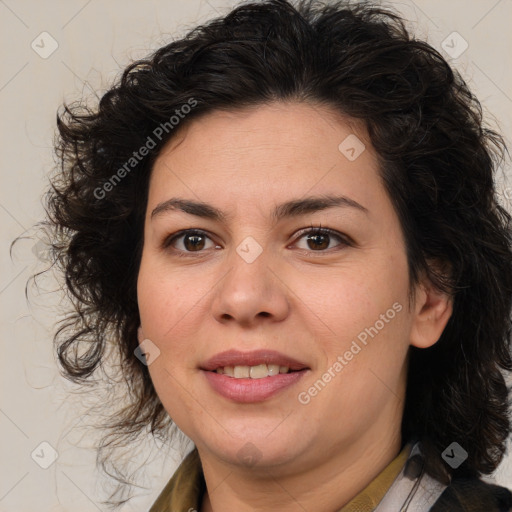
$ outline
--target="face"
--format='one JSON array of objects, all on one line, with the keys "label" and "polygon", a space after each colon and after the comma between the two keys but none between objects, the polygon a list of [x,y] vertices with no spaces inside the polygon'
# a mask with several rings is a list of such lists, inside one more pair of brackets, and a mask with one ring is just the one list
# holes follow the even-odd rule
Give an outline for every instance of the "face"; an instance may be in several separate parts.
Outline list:
[{"label": "face", "polygon": [[[142,329],[140,340],[147,339],[160,351],[148,367],[156,390],[168,414],[205,456],[241,466],[247,455],[264,466],[286,468],[305,466],[364,442],[367,447],[398,431],[402,411],[407,355],[417,311],[408,307],[408,268],[401,226],[378,173],[377,157],[361,126],[317,105],[290,103],[265,105],[251,110],[212,113],[189,124],[166,146],[153,167],[149,189],[142,258],[138,280],[138,297]],[[295,371],[273,375],[277,366],[289,366]]]}]

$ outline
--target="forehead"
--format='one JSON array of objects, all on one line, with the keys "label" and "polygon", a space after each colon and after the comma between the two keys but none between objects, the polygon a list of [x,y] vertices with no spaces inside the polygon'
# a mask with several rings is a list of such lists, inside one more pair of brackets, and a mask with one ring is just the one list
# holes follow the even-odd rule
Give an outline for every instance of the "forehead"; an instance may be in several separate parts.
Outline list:
[{"label": "forehead", "polygon": [[315,156],[319,151],[334,150],[338,149],[340,135],[344,139],[349,135],[355,136],[367,146],[368,141],[365,127],[362,121],[342,115],[326,105],[306,102],[273,102],[230,111],[216,110],[203,114],[187,123],[186,117],[182,130],[178,125],[178,130],[165,147],[160,156],[172,151],[177,154],[182,146],[188,147],[193,145],[202,153],[210,153],[216,150],[229,150],[242,154],[264,149],[271,146],[292,147],[298,156],[313,152]]},{"label": "forehead", "polygon": [[343,117],[324,106],[300,103],[276,103],[242,110],[211,112],[185,124],[166,145],[155,162],[152,172],[148,207],[175,196],[216,203],[220,206],[236,203],[241,207],[259,204],[266,210],[266,206],[294,197],[338,193],[347,196],[361,204],[372,204],[386,199],[378,171],[378,160],[361,122]]}]

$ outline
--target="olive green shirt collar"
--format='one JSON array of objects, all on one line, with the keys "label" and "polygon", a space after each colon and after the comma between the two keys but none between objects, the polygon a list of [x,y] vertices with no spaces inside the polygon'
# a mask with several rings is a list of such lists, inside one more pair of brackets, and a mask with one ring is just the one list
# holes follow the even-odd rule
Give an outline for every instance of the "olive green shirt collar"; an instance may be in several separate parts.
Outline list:
[{"label": "olive green shirt collar", "polygon": [[[194,448],[185,458],[148,512],[186,512],[199,511],[206,488],[200,460],[197,449]],[[407,443],[397,457],[390,462],[382,472],[355,497],[338,512],[372,512],[384,496],[408,459],[413,444]]]}]

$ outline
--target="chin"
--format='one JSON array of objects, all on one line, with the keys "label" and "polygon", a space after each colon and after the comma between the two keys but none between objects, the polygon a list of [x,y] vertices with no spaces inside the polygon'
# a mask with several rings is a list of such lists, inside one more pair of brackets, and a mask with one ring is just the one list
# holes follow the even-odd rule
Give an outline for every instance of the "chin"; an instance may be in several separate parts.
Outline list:
[{"label": "chin", "polygon": [[222,438],[218,438],[209,442],[203,439],[202,444],[208,446],[209,451],[228,464],[255,469],[259,467],[264,468],[276,467],[288,464],[296,460],[305,449],[304,438],[295,433],[285,431],[269,436],[270,432],[280,423],[275,421],[272,428],[246,429],[243,434],[230,436],[227,432],[223,431]]}]

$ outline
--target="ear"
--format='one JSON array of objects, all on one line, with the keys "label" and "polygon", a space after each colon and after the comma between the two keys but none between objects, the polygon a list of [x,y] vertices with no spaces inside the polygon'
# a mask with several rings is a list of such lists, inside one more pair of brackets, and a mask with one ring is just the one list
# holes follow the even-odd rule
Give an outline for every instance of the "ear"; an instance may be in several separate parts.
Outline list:
[{"label": "ear", "polygon": [[137,335],[139,343],[143,343],[141,342],[145,339],[143,331],[141,326],[139,326],[137,333]]},{"label": "ear", "polygon": [[416,289],[415,314],[412,323],[410,338],[411,345],[420,348],[427,348],[435,344],[439,339],[447,323],[453,312],[453,300],[451,296],[435,288],[429,279],[425,277],[418,285]]}]

